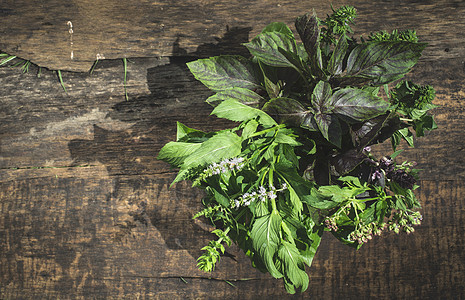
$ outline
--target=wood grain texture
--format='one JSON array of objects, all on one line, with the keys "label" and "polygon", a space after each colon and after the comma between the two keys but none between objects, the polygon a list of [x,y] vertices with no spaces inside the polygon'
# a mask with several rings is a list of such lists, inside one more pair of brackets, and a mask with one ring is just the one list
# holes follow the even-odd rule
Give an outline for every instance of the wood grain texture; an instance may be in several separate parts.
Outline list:
[{"label": "wood grain texture", "polygon": [[[160,0],[155,1],[141,0],[131,2],[116,0],[76,0],[63,2],[59,0],[3,0],[0,6],[0,50],[32,61],[40,66],[56,69],[75,71],[88,71],[98,56],[110,59],[129,57],[151,57],[189,55],[198,50],[200,55],[207,56],[199,46],[208,43],[215,43],[232,28],[240,28],[249,32],[254,37],[268,23],[278,20],[293,26],[295,17],[313,10],[323,19],[330,11],[330,6],[352,5],[358,9],[357,34],[367,34],[373,30],[412,29],[417,29],[420,37],[431,45],[430,52],[425,54],[431,59],[438,56],[447,57],[463,57],[464,38],[459,34],[465,31],[465,22],[462,17],[465,13],[465,3],[459,0],[420,1],[398,0],[368,1],[364,0],[330,1],[313,0],[307,1],[275,0],[258,0],[254,1],[236,0],[229,1],[195,0],[186,1]],[[178,42],[185,51],[179,52],[173,45]],[[69,33],[68,20],[73,24],[73,34]]]},{"label": "wood grain texture", "polygon": [[[93,74],[64,72],[63,77],[68,93],[63,92],[54,72],[43,70],[39,79],[33,71],[25,75],[12,68],[0,68],[0,265],[0,299],[328,299],[465,299],[465,280],[464,225],[465,213],[464,114],[465,46],[460,29],[463,24],[458,15],[463,7],[462,1],[358,1],[360,16],[357,32],[385,29],[417,27],[422,38],[432,44],[408,78],[416,82],[433,85],[437,91],[435,115],[440,129],[417,141],[417,148],[404,151],[402,158],[417,161],[423,172],[418,195],[423,206],[424,223],[411,235],[388,234],[369,243],[358,251],[339,244],[332,236],[326,235],[309,271],[311,280],[308,291],[301,295],[287,296],[281,282],[252,268],[247,258],[235,247],[230,247],[211,277],[197,270],[195,259],[211,237],[209,224],[190,219],[200,207],[201,192],[184,183],[168,188],[175,174],[165,163],[155,160],[159,149],[175,137],[176,120],[203,130],[226,128],[232,124],[209,116],[211,109],[204,101],[211,93],[189,74],[184,62],[196,56],[221,54],[226,48],[233,53],[245,53],[239,44],[246,41],[253,30],[264,25],[255,18],[248,20],[254,29],[231,28],[230,32],[216,41],[207,40],[196,46],[186,46],[182,40],[170,45],[177,55],[170,57],[128,59],[128,102],[124,97],[122,60],[107,60],[99,62]],[[270,5],[270,18],[282,18],[274,10],[273,2],[261,1],[262,8]],[[377,151],[390,152],[389,146],[381,146]],[[452,31],[446,24],[457,24]]]}]

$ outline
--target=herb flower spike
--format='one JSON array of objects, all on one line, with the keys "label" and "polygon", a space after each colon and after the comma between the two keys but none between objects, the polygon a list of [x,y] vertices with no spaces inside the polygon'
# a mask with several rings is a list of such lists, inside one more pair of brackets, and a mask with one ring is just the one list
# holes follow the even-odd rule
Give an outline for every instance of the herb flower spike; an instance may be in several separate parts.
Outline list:
[{"label": "herb flower spike", "polygon": [[269,199],[275,199],[278,197],[277,192],[281,192],[287,189],[287,185],[283,184],[281,189],[277,189],[273,186],[270,186],[268,191],[263,185],[259,187],[257,192],[253,191],[250,193],[245,193],[238,198],[231,201],[231,207],[238,209],[241,207],[246,207],[255,202],[265,202]]},{"label": "herb flower spike", "polygon": [[[404,139],[411,147],[415,137],[421,137],[438,127],[429,111],[436,107],[432,102],[436,93],[432,87],[419,85],[402,79],[416,64],[426,44],[420,43],[414,31],[377,32],[359,40],[349,36],[356,12],[354,7],[344,6],[334,10],[326,19],[320,20],[314,13],[297,17],[295,25],[300,41],[285,23],[275,22],[265,27],[261,33],[244,45],[251,52],[251,58],[234,55],[223,55],[191,61],[187,65],[194,77],[215,93],[206,101],[214,107],[212,115],[238,123],[234,128],[206,133],[178,123],[177,141],[168,143],[162,148],[158,157],[180,170],[173,183],[191,179],[195,186],[206,191],[202,200],[204,208],[193,217],[203,217],[218,229],[213,232],[219,237],[203,248],[204,254],[199,258],[198,268],[211,273],[224,251],[224,244],[236,243],[251,260],[253,266],[282,280],[288,293],[304,292],[310,283],[305,266],[310,266],[325,230],[344,243],[357,249],[386,230],[411,233],[421,221],[420,204],[415,195],[419,173],[411,162],[396,163],[397,148]],[[394,153],[376,157],[371,146],[390,140]]]},{"label": "herb flower spike", "polygon": [[217,175],[223,174],[232,171],[237,171],[241,170],[244,166],[244,158],[242,157],[234,157],[236,158],[222,160],[219,164],[215,162],[210,165],[205,169],[203,171],[199,176],[199,178],[205,179],[212,176]]}]

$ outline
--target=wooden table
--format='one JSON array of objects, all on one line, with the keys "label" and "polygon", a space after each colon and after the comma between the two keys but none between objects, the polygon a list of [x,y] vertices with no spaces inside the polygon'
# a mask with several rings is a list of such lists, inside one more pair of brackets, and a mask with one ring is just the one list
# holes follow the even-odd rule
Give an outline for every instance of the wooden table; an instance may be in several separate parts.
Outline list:
[{"label": "wooden table", "polygon": [[[465,299],[465,152],[464,98],[465,66],[465,3],[461,1],[335,1],[333,5],[350,4],[359,10],[355,35],[365,35],[371,31],[415,28],[421,40],[430,45],[409,77],[417,83],[433,85],[437,91],[435,115],[439,128],[402,153],[403,158],[416,161],[423,170],[418,195],[423,207],[424,222],[411,236],[388,234],[372,241],[357,251],[342,245],[331,236],[326,234],[310,270],[310,287],[303,295],[287,296],[281,282],[252,268],[248,259],[235,247],[231,247],[211,276],[196,270],[196,260],[202,248],[212,236],[208,224],[190,219],[200,208],[201,193],[184,182],[168,188],[176,172],[155,157],[164,144],[175,138],[176,120],[203,130],[225,128],[232,125],[209,116],[211,108],[202,101],[211,93],[190,75],[185,65],[189,59],[227,53],[245,53],[240,43],[247,41],[271,20],[286,21],[291,27],[293,18],[314,8],[321,18],[331,11],[327,1],[190,1],[139,1],[128,8],[127,1],[72,1],[67,6],[57,1],[10,1],[0,4],[1,50],[27,59],[53,70],[88,71],[99,52],[108,59],[99,61],[93,73],[62,72],[66,93],[59,84],[55,72],[42,68],[38,79],[36,66],[24,75],[17,69],[0,67],[0,299],[254,299],[308,298],[317,299]],[[123,90],[123,57],[128,57],[127,102]],[[70,34],[66,25],[67,19],[72,20],[74,59],[70,59]],[[164,13],[153,13],[163,8]]]}]

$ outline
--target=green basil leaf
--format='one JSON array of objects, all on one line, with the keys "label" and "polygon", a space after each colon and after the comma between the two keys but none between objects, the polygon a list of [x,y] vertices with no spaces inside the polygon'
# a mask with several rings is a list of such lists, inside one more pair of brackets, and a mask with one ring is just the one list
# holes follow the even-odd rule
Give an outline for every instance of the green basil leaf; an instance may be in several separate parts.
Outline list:
[{"label": "green basil leaf", "polygon": [[253,120],[248,121],[244,127],[241,135],[242,139],[244,140],[248,138],[254,133],[256,132],[259,125],[259,124],[256,120],[252,119]]},{"label": "green basil leaf", "polygon": [[313,188],[311,191],[311,195],[307,197],[304,198],[304,202],[313,207],[319,209],[330,209],[338,206],[340,204],[332,200],[332,196],[330,195],[324,195],[319,191],[317,189]]},{"label": "green basil leaf", "polygon": [[287,67],[296,68],[296,66],[289,61],[278,49],[282,49],[289,52],[296,53],[296,44],[294,39],[287,35],[279,32],[266,32],[260,34],[256,37],[250,42],[244,44],[249,50],[251,54],[258,58],[259,60],[268,65],[275,67]]},{"label": "green basil leaf", "polygon": [[277,133],[275,138],[274,141],[280,144],[287,144],[293,146],[298,146],[302,145],[301,143],[297,141],[294,137],[290,136],[283,131],[284,130],[279,130]]},{"label": "green basil leaf", "polygon": [[329,102],[332,107],[332,113],[334,113],[346,116],[358,121],[363,121],[385,113],[389,107],[389,103],[388,103],[366,91],[354,88],[345,88],[335,92],[332,96]]},{"label": "green basil leaf", "polygon": [[220,103],[211,113],[219,117],[238,122],[247,121],[259,117],[258,122],[263,125],[272,126],[277,125],[276,121],[271,117],[263,111],[249,106],[232,99],[228,99]]},{"label": "green basil leaf", "polygon": [[414,141],[412,132],[407,128],[404,128],[397,131],[401,134],[401,135],[403,139],[407,142],[410,147],[414,147]]},{"label": "green basil leaf", "polygon": [[216,106],[223,101],[227,100],[232,99],[249,106],[253,107],[257,107],[266,100],[262,97],[253,91],[248,89],[239,87],[232,87],[234,88],[227,89],[217,93],[209,97],[206,102],[213,106]]},{"label": "green basil leaf", "polygon": [[268,25],[262,30],[262,33],[273,32],[277,32],[288,36],[293,39],[294,39],[294,35],[292,31],[285,23],[281,22],[273,22]]},{"label": "green basil leaf", "polygon": [[200,81],[211,90],[216,91],[221,91],[236,87],[251,89],[260,88],[259,71],[256,65],[252,61],[240,56],[225,55],[202,59],[201,59],[187,63],[188,67],[196,79]]},{"label": "green basil leaf", "polygon": [[291,293],[295,292],[295,288],[300,288],[302,293],[308,288],[309,280],[307,273],[305,271],[305,266],[304,261],[298,249],[295,244],[283,240],[279,247],[278,254],[278,259],[280,260],[282,267],[281,267],[286,275],[285,280],[290,282],[292,286],[287,286],[286,284],[286,289]]},{"label": "green basil leaf", "polygon": [[224,159],[238,156],[241,152],[241,145],[242,139],[234,133],[227,131],[217,134],[201,144],[201,146],[184,160],[184,164],[182,166],[183,169],[197,167],[197,166],[206,165],[210,164],[214,162],[219,162]]},{"label": "green basil leaf", "polygon": [[196,143],[174,142],[169,142],[161,149],[157,157],[157,159],[164,161],[170,164],[175,167],[179,167],[183,164],[185,159],[194,152],[199,149],[202,144],[200,143]]},{"label": "green basil leaf", "polygon": [[253,247],[259,254],[267,269],[274,278],[282,278],[283,274],[276,268],[274,260],[275,255],[278,250],[278,245],[280,242],[280,235],[282,219],[278,213],[274,212],[270,214],[256,219],[254,223],[250,234],[251,236]]},{"label": "green basil leaf", "polygon": [[211,133],[206,133],[202,131],[191,128],[179,122],[177,122],[177,132],[176,141],[181,142],[187,142],[200,143],[211,137]]},{"label": "green basil leaf", "polygon": [[421,55],[422,50],[427,46],[423,43],[416,43],[401,41],[395,41],[393,42],[373,42],[361,44],[355,47],[350,54],[347,61],[346,78],[350,81],[358,81],[358,83],[370,83],[376,85],[382,85],[401,78],[414,66]]}]

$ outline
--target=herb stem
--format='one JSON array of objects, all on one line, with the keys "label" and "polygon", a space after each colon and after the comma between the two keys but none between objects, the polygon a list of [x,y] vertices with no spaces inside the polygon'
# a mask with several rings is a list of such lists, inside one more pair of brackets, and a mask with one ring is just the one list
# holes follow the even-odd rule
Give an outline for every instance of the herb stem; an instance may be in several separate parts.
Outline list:
[{"label": "herb stem", "polygon": [[[223,231],[225,236],[226,235],[229,233],[229,232],[231,228],[229,227],[228,227]],[[223,241],[223,237],[221,237],[218,239],[218,243],[221,243]]]},{"label": "herb stem", "polygon": [[255,133],[249,136],[249,138],[265,134],[265,133],[285,127],[285,124],[281,124],[274,126],[270,128],[265,129],[261,131]]},{"label": "herb stem", "polygon": [[413,122],[414,120],[413,119],[405,118],[399,118],[401,122],[402,121],[409,122]]}]

